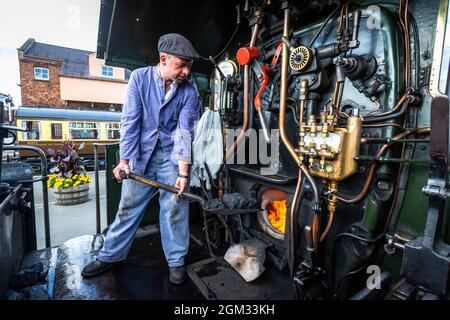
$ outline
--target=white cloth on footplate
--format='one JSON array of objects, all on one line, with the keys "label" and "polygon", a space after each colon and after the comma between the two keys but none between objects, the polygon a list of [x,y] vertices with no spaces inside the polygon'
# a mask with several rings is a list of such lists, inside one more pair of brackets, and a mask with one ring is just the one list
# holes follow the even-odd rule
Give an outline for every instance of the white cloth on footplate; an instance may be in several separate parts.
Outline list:
[{"label": "white cloth on footplate", "polygon": [[219,112],[206,109],[197,125],[195,136],[193,143],[193,162],[191,170],[191,179],[190,186],[199,187],[202,180],[205,184],[206,189],[211,189],[211,182],[205,167],[206,163],[214,180],[223,162],[223,144],[222,123],[220,117]]}]

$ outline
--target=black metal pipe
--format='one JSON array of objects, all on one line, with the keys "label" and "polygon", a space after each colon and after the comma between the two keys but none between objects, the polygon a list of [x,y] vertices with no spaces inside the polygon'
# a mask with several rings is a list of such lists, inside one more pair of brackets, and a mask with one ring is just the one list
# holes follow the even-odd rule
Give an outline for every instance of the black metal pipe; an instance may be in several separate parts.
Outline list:
[{"label": "black metal pipe", "polygon": [[47,159],[45,153],[39,148],[32,146],[6,146],[2,149],[6,150],[10,150],[14,151],[21,150],[26,150],[34,152],[38,154],[40,158],[41,162],[42,190],[43,195],[44,217],[45,242],[46,248],[51,247],[50,226],[49,210],[47,180],[48,180],[47,171],[48,173]]},{"label": "black metal pipe", "polygon": [[[340,8],[340,4],[337,5],[337,6],[329,15],[324,21],[318,30],[314,35],[310,42],[309,41],[308,47],[312,47],[315,41],[321,33],[330,20],[332,19],[339,9]],[[294,32],[294,37],[296,36]]]},{"label": "black metal pipe", "polygon": [[94,163],[95,188],[96,208],[96,233],[99,234],[101,230],[100,221],[101,218],[100,213],[100,203],[99,182],[99,178],[98,149],[98,144],[94,143],[94,159],[95,165]]}]

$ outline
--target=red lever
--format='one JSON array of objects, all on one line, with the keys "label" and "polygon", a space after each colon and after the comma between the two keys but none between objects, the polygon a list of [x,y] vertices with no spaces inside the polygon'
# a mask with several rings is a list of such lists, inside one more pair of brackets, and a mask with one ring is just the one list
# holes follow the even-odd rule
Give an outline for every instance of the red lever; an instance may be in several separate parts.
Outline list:
[{"label": "red lever", "polygon": [[261,102],[260,100],[263,93],[269,81],[269,79],[267,73],[270,69],[269,67],[263,66],[261,67],[262,73],[257,74],[258,79],[260,83],[260,87],[254,99],[254,103],[256,110],[260,109],[261,107]]},{"label": "red lever", "polygon": [[271,62],[271,68],[273,69],[277,63],[280,55],[282,51],[283,46],[283,42],[280,42],[278,46]]}]

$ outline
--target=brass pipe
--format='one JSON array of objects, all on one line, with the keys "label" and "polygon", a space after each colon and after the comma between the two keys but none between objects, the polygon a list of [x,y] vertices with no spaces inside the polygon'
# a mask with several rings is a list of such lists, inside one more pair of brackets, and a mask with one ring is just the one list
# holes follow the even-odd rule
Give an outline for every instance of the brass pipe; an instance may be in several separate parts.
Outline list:
[{"label": "brass pipe", "polygon": [[[361,191],[358,195],[353,198],[349,199],[344,198],[340,196],[336,196],[337,200],[339,200],[345,203],[350,204],[358,203],[365,198],[368,192],[374,176],[377,163],[375,160],[371,165],[369,169],[369,173],[365,183]],[[410,129],[403,132],[393,137],[391,141],[398,140],[413,134],[421,134],[430,133],[431,129],[429,128],[416,128],[414,129]],[[381,157],[388,149],[392,144],[383,144],[380,148],[375,157]]]},{"label": "brass pipe", "polygon": [[328,210],[329,216],[327,225],[321,236],[319,241],[321,242],[325,239],[329,232],[333,223],[336,209],[336,203],[337,201],[336,196],[337,188],[337,184],[335,181],[331,181],[328,187],[331,194],[328,200]]},{"label": "brass pipe", "polygon": [[[240,143],[244,137],[248,127],[249,111],[249,77],[250,69],[249,65],[244,65],[244,77],[243,81],[244,85],[243,91],[244,97],[243,123],[241,130],[236,140],[233,144],[227,151],[224,162],[227,163],[227,161],[234,153],[234,151]],[[256,39],[260,29],[260,24],[255,24],[253,29],[250,43],[249,47],[254,47],[256,43]]]}]

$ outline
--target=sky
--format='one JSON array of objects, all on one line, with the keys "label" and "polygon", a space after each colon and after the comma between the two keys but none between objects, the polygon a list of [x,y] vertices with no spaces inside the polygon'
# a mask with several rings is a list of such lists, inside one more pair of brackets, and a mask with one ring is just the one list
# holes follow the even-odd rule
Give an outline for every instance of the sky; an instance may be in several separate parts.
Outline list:
[{"label": "sky", "polygon": [[92,51],[96,50],[97,37],[100,11],[100,0],[0,0],[0,92],[11,95],[16,106],[21,105],[19,68],[17,50],[28,38],[33,38],[37,42]]}]

